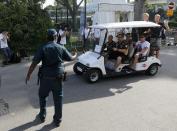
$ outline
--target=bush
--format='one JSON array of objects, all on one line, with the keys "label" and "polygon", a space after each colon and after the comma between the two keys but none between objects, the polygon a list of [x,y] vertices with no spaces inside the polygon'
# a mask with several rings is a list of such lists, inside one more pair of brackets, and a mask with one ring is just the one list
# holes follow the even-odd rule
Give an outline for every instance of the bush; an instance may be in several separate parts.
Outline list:
[{"label": "bush", "polygon": [[13,49],[13,50],[18,51],[23,48],[28,49],[33,49],[37,48],[39,44],[45,42],[46,38],[46,30],[52,26],[52,24],[47,12],[45,10],[41,9],[41,5],[39,4],[39,0],[35,2],[35,1],[32,2],[24,0],[12,0],[5,4],[3,3],[5,2],[0,2],[0,30],[6,30],[10,32],[11,34],[11,45]]},{"label": "bush", "polygon": [[177,27],[177,22],[170,22],[168,23],[170,28],[172,28]]}]

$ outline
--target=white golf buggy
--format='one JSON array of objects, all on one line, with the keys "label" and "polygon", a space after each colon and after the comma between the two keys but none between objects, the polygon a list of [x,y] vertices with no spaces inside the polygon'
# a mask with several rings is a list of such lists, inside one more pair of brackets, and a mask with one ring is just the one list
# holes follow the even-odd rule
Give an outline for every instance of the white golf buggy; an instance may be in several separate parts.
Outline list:
[{"label": "white golf buggy", "polygon": [[96,45],[94,51],[88,51],[78,57],[77,61],[73,67],[74,72],[78,75],[84,75],[84,76],[88,81],[92,83],[97,82],[100,78],[105,77],[110,77],[115,76],[122,75],[139,72],[146,72],[144,73],[152,76],[155,75],[158,71],[159,66],[161,66],[161,64],[160,60],[153,56],[149,56],[141,58],[139,61],[136,65],[134,69],[129,68],[130,63],[131,63],[134,52],[134,48],[129,48],[128,57],[130,58],[128,59],[118,67],[119,69],[118,71],[114,71],[107,68],[107,65],[109,65],[113,62],[107,59],[107,53],[106,51],[102,51],[102,45],[106,43],[107,37],[110,34],[114,32],[112,31],[116,32],[117,29],[129,28],[130,29],[135,28],[133,29],[141,28],[156,27],[160,26],[152,22],[140,21],[133,21],[131,22],[109,23],[103,24],[99,24],[91,26],[90,27],[90,28],[99,29],[101,30],[101,37],[98,45]]}]

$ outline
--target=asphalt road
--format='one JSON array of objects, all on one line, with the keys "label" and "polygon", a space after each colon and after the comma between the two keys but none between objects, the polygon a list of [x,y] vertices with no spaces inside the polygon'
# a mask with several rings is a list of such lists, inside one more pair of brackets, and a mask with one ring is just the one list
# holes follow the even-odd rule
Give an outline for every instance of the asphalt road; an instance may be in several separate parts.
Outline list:
[{"label": "asphalt road", "polygon": [[52,125],[53,107],[52,96],[49,97],[46,122],[42,124],[39,124],[35,117],[39,110],[37,93],[38,87],[36,84],[37,80],[36,75],[37,69],[34,73],[30,82],[26,86],[24,81],[26,73],[30,63],[27,61],[23,61],[22,63],[5,67],[0,67],[1,80],[0,97],[8,103],[9,107],[9,114],[0,117],[0,131],[25,131],[23,130],[32,131],[36,130],[39,131],[57,130],[66,131],[176,131],[177,129],[177,75],[177,47],[170,47],[170,48],[162,49],[161,54],[161,60],[163,65],[159,70],[158,74],[154,77],[146,76],[142,74],[138,75],[133,75],[121,77],[104,79],[94,84],[89,84],[80,76],[75,76],[72,70],[73,63],[68,63],[66,69],[69,74],[68,81],[64,83],[64,96],[63,121],[60,128],[56,128]]}]

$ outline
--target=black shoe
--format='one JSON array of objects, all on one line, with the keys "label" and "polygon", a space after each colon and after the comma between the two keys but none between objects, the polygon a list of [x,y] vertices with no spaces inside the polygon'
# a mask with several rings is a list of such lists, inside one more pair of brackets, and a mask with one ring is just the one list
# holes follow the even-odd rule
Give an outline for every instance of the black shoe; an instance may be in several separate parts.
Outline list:
[{"label": "black shoe", "polygon": [[61,122],[60,122],[53,120],[54,125],[57,127],[59,127]]},{"label": "black shoe", "polygon": [[47,115],[43,115],[39,113],[37,116],[40,120],[42,124],[43,123],[45,122],[45,116]]}]

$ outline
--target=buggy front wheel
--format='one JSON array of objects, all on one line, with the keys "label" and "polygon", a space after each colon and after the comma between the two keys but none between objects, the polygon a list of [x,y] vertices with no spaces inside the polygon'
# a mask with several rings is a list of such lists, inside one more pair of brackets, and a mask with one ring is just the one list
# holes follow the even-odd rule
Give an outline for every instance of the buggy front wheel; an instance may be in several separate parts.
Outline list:
[{"label": "buggy front wheel", "polygon": [[99,81],[100,77],[101,79],[101,74],[100,70],[96,69],[91,69],[87,71],[85,75],[86,80],[91,83],[95,83],[95,82]]}]

